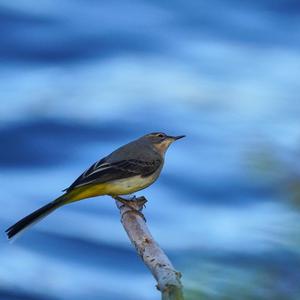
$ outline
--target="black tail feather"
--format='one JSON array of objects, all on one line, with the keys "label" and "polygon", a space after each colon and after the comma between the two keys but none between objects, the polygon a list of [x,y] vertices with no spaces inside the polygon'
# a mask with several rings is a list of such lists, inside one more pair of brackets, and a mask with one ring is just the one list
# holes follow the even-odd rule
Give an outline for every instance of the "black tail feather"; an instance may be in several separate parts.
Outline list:
[{"label": "black tail feather", "polygon": [[35,223],[45,217],[63,204],[63,196],[49,203],[30,214],[25,217],[10,227],[5,231],[9,239],[10,239],[19,233]]}]

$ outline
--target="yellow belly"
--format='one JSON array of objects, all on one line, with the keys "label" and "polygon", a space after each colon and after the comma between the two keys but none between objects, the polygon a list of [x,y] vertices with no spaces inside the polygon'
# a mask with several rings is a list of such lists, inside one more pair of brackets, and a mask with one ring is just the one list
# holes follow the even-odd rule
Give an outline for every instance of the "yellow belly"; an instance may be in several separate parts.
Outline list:
[{"label": "yellow belly", "polygon": [[111,195],[123,195],[130,194],[147,187],[150,185],[156,180],[157,176],[154,175],[146,177],[136,176],[130,178],[117,180],[111,182],[111,183],[107,184],[106,193],[106,194]]},{"label": "yellow belly", "polygon": [[69,202],[77,201],[82,199],[87,198],[93,197],[101,195],[124,195],[133,193],[137,191],[145,188],[152,184],[157,178],[157,173],[147,177],[136,176],[124,179],[115,180],[110,182],[97,184],[88,185],[77,188],[70,192],[69,198]]}]

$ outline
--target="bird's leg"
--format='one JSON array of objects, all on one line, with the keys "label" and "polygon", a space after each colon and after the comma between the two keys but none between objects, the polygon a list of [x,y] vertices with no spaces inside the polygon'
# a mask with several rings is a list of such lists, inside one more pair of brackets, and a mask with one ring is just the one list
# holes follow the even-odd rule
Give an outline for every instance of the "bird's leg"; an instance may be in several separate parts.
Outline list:
[{"label": "bird's leg", "polygon": [[[146,222],[146,220],[143,214],[140,210],[136,208],[131,205],[130,206],[130,202],[134,202],[138,200],[140,198],[137,198],[134,194],[134,196],[129,199],[131,200],[128,200],[119,196],[112,196],[112,198],[113,198],[121,203],[125,206],[129,208],[130,210],[131,211],[135,213],[141,217],[142,217],[145,222]],[[143,203],[143,208],[146,201],[146,199],[144,198],[142,199]]]},{"label": "bird's leg", "polygon": [[[134,201],[138,199],[135,195],[131,194],[129,195],[123,195],[122,197],[123,200],[128,201]],[[121,198],[120,196],[117,197]]]},{"label": "bird's leg", "polygon": [[136,208],[132,207],[129,203],[131,200],[126,199],[119,196],[112,196],[113,198],[121,203],[132,210],[137,210]]},{"label": "bird's leg", "polygon": [[146,202],[147,202],[146,198],[142,196],[143,197],[137,197],[136,195],[132,194],[128,195],[126,195],[124,196],[123,194],[122,198],[127,201],[136,201],[142,205],[144,209],[145,207],[146,209]]}]

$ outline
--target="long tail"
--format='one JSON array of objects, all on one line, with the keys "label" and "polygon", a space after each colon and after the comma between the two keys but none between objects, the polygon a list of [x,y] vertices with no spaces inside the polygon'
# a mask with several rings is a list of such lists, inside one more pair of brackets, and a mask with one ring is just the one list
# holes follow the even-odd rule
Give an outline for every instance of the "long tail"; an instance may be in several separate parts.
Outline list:
[{"label": "long tail", "polygon": [[30,226],[41,220],[55,210],[68,202],[68,196],[65,194],[56,199],[23,218],[16,223],[10,227],[5,231],[9,239],[10,239],[19,233],[26,229]]}]

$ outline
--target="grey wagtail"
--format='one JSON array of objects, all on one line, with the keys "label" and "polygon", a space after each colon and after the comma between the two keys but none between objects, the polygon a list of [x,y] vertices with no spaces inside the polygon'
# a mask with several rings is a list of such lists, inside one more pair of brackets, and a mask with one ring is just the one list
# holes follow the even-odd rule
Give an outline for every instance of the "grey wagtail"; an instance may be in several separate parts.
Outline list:
[{"label": "grey wagtail", "polygon": [[87,198],[103,195],[109,195],[122,202],[127,201],[118,195],[127,195],[143,189],[154,183],[159,176],[163,166],[165,153],[172,142],[184,137],[184,135],[178,136],[169,136],[161,132],[155,132],[143,136],[119,148],[107,156],[95,163],[77,178],[68,188],[64,190],[65,193],[61,196],[25,217],[6,230],[7,235],[9,239],[43,218],[58,208],[64,205]]}]

